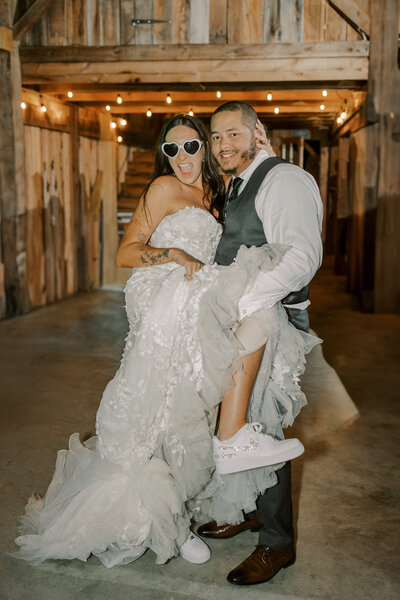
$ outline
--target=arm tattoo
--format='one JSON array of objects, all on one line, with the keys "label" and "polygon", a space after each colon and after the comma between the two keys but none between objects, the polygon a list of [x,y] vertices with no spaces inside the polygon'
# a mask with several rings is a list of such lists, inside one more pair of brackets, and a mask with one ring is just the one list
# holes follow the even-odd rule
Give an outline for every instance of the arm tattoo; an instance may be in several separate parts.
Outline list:
[{"label": "arm tattoo", "polygon": [[144,251],[140,257],[140,259],[143,265],[155,265],[164,263],[165,259],[169,259],[169,249],[166,249],[158,253],[152,253],[148,251]]}]

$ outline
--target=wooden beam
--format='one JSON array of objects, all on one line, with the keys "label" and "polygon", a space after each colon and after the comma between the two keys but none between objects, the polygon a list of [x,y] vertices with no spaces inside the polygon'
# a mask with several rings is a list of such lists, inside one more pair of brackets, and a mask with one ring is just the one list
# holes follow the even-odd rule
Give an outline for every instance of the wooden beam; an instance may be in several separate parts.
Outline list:
[{"label": "wooden beam", "polygon": [[88,82],[100,84],[106,83],[125,84],[151,83],[208,82],[286,82],[320,80],[322,70],[325,81],[366,80],[368,72],[368,42],[336,42],[309,44],[273,44],[227,47],[204,45],[182,46],[154,46],[125,48],[118,58],[113,50],[107,54],[107,48],[55,48],[29,49],[23,52],[23,82],[27,84],[48,83],[79,83]]},{"label": "wooden beam", "polygon": [[15,40],[20,40],[25,34],[40,18],[47,10],[54,1],[55,0],[36,0],[26,11],[18,21],[14,24],[13,31],[13,36]]},{"label": "wooden beam", "polygon": [[5,50],[8,52],[12,52],[13,46],[13,33],[12,29],[5,27],[0,26],[0,50]]},{"label": "wooden beam", "polygon": [[23,124],[20,104],[21,100],[21,88],[18,44],[14,44],[14,50],[10,53],[0,49],[0,88],[2,92],[2,99],[0,105],[0,209],[1,220],[0,227],[1,246],[0,253],[1,272],[4,266],[4,286],[6,302],[5,315],[11,316],[27,312],[30,308],[28,292],[26,243],[26,209],[25,194],[24,145]]},{"label": "wooden beam", "polygon": [[260,59],[267,57],[271,59],[290,58],[356,58],[369,57],[369,43],[365,41],[356,41],[346,42],[334,42],[278,43],[256,44],[185,44],[93,47],[85,46],[45,46],[21,48],[21,63],[89,63],[157,62],[179,61],[183,62],[194,60]]},{"label": "wooden beam", "polygon": [[369,0],[333,0],[328,3],[334,8],[337,8],[342,13],[362,31],[369,35],[370,31]]}]

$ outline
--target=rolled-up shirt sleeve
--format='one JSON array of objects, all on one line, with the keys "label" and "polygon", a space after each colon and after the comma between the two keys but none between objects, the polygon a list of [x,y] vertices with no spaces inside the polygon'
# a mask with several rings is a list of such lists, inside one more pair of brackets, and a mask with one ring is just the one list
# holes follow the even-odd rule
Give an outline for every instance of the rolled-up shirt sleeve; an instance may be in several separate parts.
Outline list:
[{"label": "rolled-up shirt sleeve", "polygon": [[279,265],[269,272],[261,272],[253,285],[246,289],[239,303],[239,317],[243,318],[263,307],[270,307],[293,291],[298,291],[308,284],[321,264],[322,256],[321,226],[322,222],[322,203],[317,185],[313,177],[302,169],[293,165],[282,164],[277,166],[268,173],[258,191],[255,202],[256,211],[262,222],[268,243],[282,243],[290,246]]}]

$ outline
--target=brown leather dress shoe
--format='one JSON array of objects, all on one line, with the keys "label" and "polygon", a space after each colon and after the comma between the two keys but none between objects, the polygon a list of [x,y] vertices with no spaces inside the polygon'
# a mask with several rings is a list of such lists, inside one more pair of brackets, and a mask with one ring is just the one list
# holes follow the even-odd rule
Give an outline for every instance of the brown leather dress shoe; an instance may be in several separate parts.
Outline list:
[{"label": "brown leather dress shoe", "polygon": [[227,577],[229,582],[238,585],[251,585],[265,582],[269,580],[282,568],[286,568],[293,564],[296,558],[294,548],[282,551],[275,551],[267,545],[259,545],[256,550],[237,567],[230,572]]},{"label": "brown leather dress shoe", "polygon": [[239,524],[233,525],[227,524],[219,526],[217,525],[216,521],[212,521],[203,525],[198,528],[197,533],[203,537],[217,539],[224,539],[233,537],[245,530],[258,531],[263,526],[256,518],[246,520]]}]

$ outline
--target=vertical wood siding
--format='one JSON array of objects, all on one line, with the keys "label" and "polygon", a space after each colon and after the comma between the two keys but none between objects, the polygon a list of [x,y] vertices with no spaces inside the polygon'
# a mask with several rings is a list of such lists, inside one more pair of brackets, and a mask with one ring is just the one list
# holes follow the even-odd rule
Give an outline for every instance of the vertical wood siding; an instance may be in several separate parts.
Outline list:
[{"label": "vertical wood siding", "polygon": [[[24,45],[86,45],[93,46],[116,45],[179,44],[195,43],[230,44],[276,42],[353,40],[360,39],[358,35],[324,0],[58,0],[27,33],[23,41]],[[166,23],[132,25],[132,18],[162,20]],[[30,1],[25,0],[24,5],[29,6]]]}]

